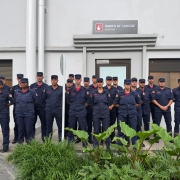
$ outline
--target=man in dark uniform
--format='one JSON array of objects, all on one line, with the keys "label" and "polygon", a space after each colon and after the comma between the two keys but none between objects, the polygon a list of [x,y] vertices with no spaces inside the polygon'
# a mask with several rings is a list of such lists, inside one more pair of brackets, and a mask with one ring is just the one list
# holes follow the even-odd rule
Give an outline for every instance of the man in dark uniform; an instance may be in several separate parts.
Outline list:
[{"label": "man in dark uniform", "polygon": [[6,82],[6,81],[4,76],[0,75],[0,80],[3,81],[3,86],[2,91],[5,92],[5,91],[9,93],[10,93],[10,87],[4,83]]},{"label": "man in dark uniform", "polygon": [[69,74],[69,80],[70,78],[73,82],[73,87],[75,85],[74,80],[74,74]]},{"label": "man in dark uniform", "polygon": [[146,89],[145,91],[145,79],[139,79],[139,88],[142,92],[142,102],[141,106],[142,112],[142,117],[144,124],[144,130],[147,131],[149,130],[150,116],[150,100],[151,98],[149,93]]},{"label": "man in dark uniform", "polygon": [[37,82],[30,85],[30,89],[34,89],[36,92],[38,96],[38,102],[35,106],[35,121],[33,126],[34,132],[34,137],[35,135],[35,126],[37,121],[37,117],[39,116],[41,124],[41,131],[42,135],[42,139],[43,141],[45,136],[46,137],[47,126],[46,121],[46,115],[45,106],[46,106],[45,102],[43,98],[43,94],[44,88],[45,90],[48,86],[47,84],[43,82],[43,72],[37,72],[37,77],[36,75]]},{"label": "man in dark uniform", "polygon": [[[114,108],[110,109],[110,126],[114,124],[115,124],[116,118],[116,108],[113,104],[114,101],[117,93],[118,93],[117,88],[116,88],[110,84],[112,84],[112,78],[111,76],[107,76],[106,79],[106,86],[104,86],[104,89],[107,90],[110,95],[110,99],[111,99],[110,105],[113,105],[113,107]],[[115,135],[115,130],[111,135],[110,137],[111,141],[112,141]]]},{"label": "man in dark uniform", "polygon": [[180,79],[178,79],[178,83],[179,87],[173,89],[172,92],[173,90],[174,100],[175,98],[174,102],[175,102],[174,108],[175,112],[175,116],[174,116],[175,118],[174,123],[175,121],[174,132],[174,137],[178,136],[179,134],[180,117]]},{"label": "man in dark uniform", "polygon": [[[69,113],[69,122],[68,120],[69,125],[68,127],[73,129],[77,129],[77,123],[78,121],[81,130],[87,131],[87,124],[86,117],[87,113],[86,108],[88,105],[88,93],[86,89],[82,86],[81,85],[81,80],[82,82],[81,76],[80,74],[76,74],[75,77],[75,86],[73,86],[68,92],[67,91],[68,95],[67,99],[70,106]],[[72,132],[69,132],[68,139],[69,143],[70,142],[74,141],[74,136]]]},{"label": "man in dark uniform", "polygon": [[[130,127],[136,131],[137,127],[137,112],[136,107],[138,107],[140,105],[141,101],[139,96],[137,92],[131,90],[131,80],[129,79],[125,79],[124,82],[124,90],[117,93],[114,101],[114,105],[118,107],[119,107],[119,112],[118,110],[119,115],[118,120],[120,120],[121,122],[125,122]],[[125,135],[121,132],[119,124],[119,121],[118,122],[118,136],[124,138],[125,138]],[[132,144],[135,144],[136,140],[136,137],[132,138]]]},{"label": "man in dark uniform", "polygon": [[97,77],[98,76],[94,75],[92,77],[92,83],[93,84],[89,85],[90,90],[92,91],[97,88]]},{"label": "man in dark uniform", "polygon": [[166,126],[167,132],[172,134],[172,129],[171,120],[172,122],[171,115],[171,111],[170,107],[173,101],[174,97],[172,92],[170,88],[165,87],[165,79],[163,78],[159,78],[158,83],[159,81],[159,86],[156,90],[152,91],[151,96],[152,101],[155,105],[155,121],[158,126],[160,126],[162,116],[163,114],[166,124]]},{"label": "man in dark uniform", "polygon": [[[87,114],[87,118],[86,116],[87,122],[88,131],[89,137],[89,143],[92,143],[92,134],[91,136],[92,130],[92,116],[93,110],[92,103],[89,103],[87,107],[86,106]],[[90,81],[89,77],[84,77],[84,86],[86,89],[88,93],[89,96],[92,92],[91,93],[92,89],[90,90],[89,86],[90,82]]]},{"label": "man in dark uniform", "polygon": [[[93,118],[94,134],[99,134],[100,132],[100,125],[102,121],[102,127],[103,127],[102,131],[105,132],[103,131],[107,130],[110,125],[110,110],[112,110],[114,106],[112,103],[111,95],[110,95],[109,91],[104,88],[103,87],[103,80],[102,78],[98,78],[97,81],[97,89],[93,91],[91,95],[89,96],[92,98],[93,110]],[[110,147],[110,138],[107,138],[106,141],[106,148],[109,149]],[[94,138],[93,141],[95,148],[98,144],[96,138]]]},{"label": "man in dark uniform", "polygon": [[[2,91],[3,87],[3,81],[0,80],[0,121],[3,137],[3,145],[2,143],[3,147],[2,152],[7,152],[9,148],[9,110],[8,106],[11,104],[9,102],[10,100],[12,104],[12,95],[7,92],[4,92]],[[8,101],[8,105],[7,103]]]},{"label": "man in dark uniform", "polygon": [[[154,77],[150,75],[149,77],[148,75],[148,85],[145,85],[145,90],[149,92],[149,94],[151,94],[153,90],[154,91],[159,87],[153,83],[154,79]],[[151,113],[153,123],[155,123],[155,106],[153,102],[150,103]]]},{"label": "man in dark uniform", "polygon": [[56,75],[52,75],[51,78],[51,83],[52,85],[45,88],[43,95],[44,99],[46,102],[46,108],[45,106],[46,114],[47,131],[47,135],[48,137],[50,136],[51,138],[53,130],[52,129],[54,119],[55,117],[58,128],[58,137],[60,142],[62,138],[62,97],[63,91],[62,86],[59,86],[58,83],[58,76]]},{"label": "man in dark uniform", "polygon": [[[18,140],[18,131],[17,120],[15,112],[15,105],[14,103],[13,112],[13,116],[15,125],[14,126],[14,140],[13,138],[12,144],[15,144]],[[12,86],[11,90],[11,94],[13,98],[14,96],[16,91],[21,89],[20,85],[21,83],[21,79],[25,76],[22,74],[17,74],[17,78],[18,84],[14,86]]]}]

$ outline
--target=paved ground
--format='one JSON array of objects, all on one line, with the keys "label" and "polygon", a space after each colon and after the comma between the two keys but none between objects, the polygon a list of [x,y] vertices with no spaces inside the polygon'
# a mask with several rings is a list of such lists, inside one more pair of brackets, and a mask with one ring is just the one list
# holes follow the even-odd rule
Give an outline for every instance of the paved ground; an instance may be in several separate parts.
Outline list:
[{"label": "paved ground", "polygon": [[[12,143],[13,137],[13,130],[11,130],[10,135],[10,140],[9,151],[5,153],[0,153],[0,180],[10,180],[14,179],[13,172],[14,174],[14,170],[13,167],[9,165],[4,162],[4,158],[13,151],[13,150],[16,145],[17,144],[13,145]],[[160,142],[153,145],[151,149],[154,150],[158,150],[162,148],[163,147],[163,143],[161,140]],[[56,141],[58,140],[57,131],[55,131],[53,135],[53,140]],[[76,144],[77,148],[77,150],[81,150],[81,143],[77,143],[79,144]],[[147,146],[143,149],[148,149],[149,147],[149,146],[148,142],[145,142],[145,146]],[[41,138],[40,134],[39,136],[38,134],[35,138],[40,140]],[[2,143],[2,135],[0,135],[0,146]],[[1,146],[0,148],[1,150]]]}]

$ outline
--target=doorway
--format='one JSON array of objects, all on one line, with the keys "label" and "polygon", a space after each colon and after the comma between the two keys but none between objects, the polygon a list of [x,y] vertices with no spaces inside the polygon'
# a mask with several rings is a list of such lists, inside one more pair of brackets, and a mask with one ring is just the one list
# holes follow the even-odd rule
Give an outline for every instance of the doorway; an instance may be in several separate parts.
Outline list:
[{"label": "doorway", "polygon": [[96,59],[96,75],[99,77],[104,79],[105,82],[106,76],[110,76],[114,77],[114,76],[118,77],[118,85],[122,86],[123,88],[124,83],[124,79],[129,78],[130,78],[131,74],[130,76],[131,69],[130,64],[131,66],[131,60],[129,59]]}]

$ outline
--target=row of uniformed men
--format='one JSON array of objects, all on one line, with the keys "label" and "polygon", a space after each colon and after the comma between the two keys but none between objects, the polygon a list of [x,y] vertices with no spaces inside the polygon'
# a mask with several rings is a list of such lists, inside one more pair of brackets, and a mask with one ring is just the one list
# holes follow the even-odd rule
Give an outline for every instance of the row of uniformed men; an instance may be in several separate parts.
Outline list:
[{"label": "row of uniformed men", "polygon": [[[124,89],[118,85],[118,78],[107,76],[106,79],[106,86],[103,87],[103,79],[92,75],[92,85],[89,85],[90,81],[88,77],[84,77],[84,88],[81,84],[81,75],[75,75],[75,84],[73,83],[74,75],[70,73],[66,86],[66,118],[65,116],[66,127],[77,129],[77,122],[79,122],[80,129],[87,131],[88,129],[89,139],[91,143],[92,123],[93,121],[94,133],[98,133],[101,131],[100,124],[102,121],[102,131],[106,130],[111,125],[115,123],[116,118],[124,122],[137,131],[141,131],[142,121],[143,117],[144,129],[149,130],[150,114],[151,111],[153,122],[160,125],[162,115],[164,115],[168,133],[172,131],[170,106],[175,97],[175,127],[174,132],[176,136],[179,132],[180,95],[179,92],[180,88],[175,88],[172,93],[170,89],[165,87],[165,78],[159,78],[159,86],[153,84],[153,76],[148,76],[148,85],[145,86],[145,79],[139,79],[139,88],[137,88],[137,78],[128,79],[124,80]],[[14,86],[10,89],[7,85],[4,84],[5,80],[4,76],[0,76],[0,99],[1,103],[0,112],[0,119],[3,135],[3,151],[7,151],[9,146],[9,99],[13,105],[14,103],[14,108],[13,112],[15,124],[14,132],[16,133],[12,143],[22,143],[24,140],[24,136],[28,141],[35,136],[35,126],[38,115],[40,119],[42,131],[42,139],[52,134],[52,124],[55,117],[58,128],[59,141],[61,140],[62,114],[62,87],[58,85],[58,75],[51,75],[51,86],[49,86],[43,82],[43,72],[37,72],[37,82],[29,86],[27,78],[23,78],[23,74],[17,74],[18,85]],[[74,139],[73,134],[69,133],[68,138],[70,142]],[[122,137],[123,136],[118,125],[118,135]],[[107,139],[106,144],[108,148],[110,144],[110,139]],[[94,146],[98,145],[96,139],[94,139]],[[110,138],[113,139],[114,135],[113,132]],[[133,142],[134,144],[136,140],[134,137]]]}]

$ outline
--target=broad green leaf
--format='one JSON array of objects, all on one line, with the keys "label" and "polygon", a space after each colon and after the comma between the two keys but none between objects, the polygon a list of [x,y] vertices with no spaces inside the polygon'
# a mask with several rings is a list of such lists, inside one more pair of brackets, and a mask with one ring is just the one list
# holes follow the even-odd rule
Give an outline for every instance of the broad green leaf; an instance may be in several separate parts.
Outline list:
[{"label": "broad green leaf", "polygon": [[94,150],[88,147],[89,148],[83,148],[82,150],[83,154],[85,152],[89,152],[90,153],[94,152]]},{"label": "broad green leaf", "polygon": [[136,136],[136,131],[128,126],[125,122],[120,122],[121,132],[123,132],[127,137],[131,139],[132,137]]},{"label": "broad green leaf", "polygon": [[70,131],[75,135],[81,139],[81,141],[86,142],[88,141],[88,137],[89,137],[88,133],[82,130],[76,130],[68,128],[65,128],[65,130],[69,130]]},{"label": "broad green leaf", "polygon": [[164,129],[162,130],[157,132],[156,134],[160,137],[161,137],[161,138],[164,142],[168,142],[172,140],[173,139]]},{"label": "broad green leaf", "polygon": [[180,147],[176,148],[176,149],[180,155]]},{"label": "broad green leaf", "polygon": [[165,129],[161,127],[156,124],[151,124],[152,130],[160,131]]},{"label": "broad green leaf", "polygon": [[148,142],[152,145],[161,139],[159,136],[157,136],[153,139],[149,139]]},{"label": "broad green leaf", "polygon": [[124,145],[127,145],[128,143],[126,140],[120,137],[114,137],[112,141],[113,142],[118,140],[119,141]]},{"label": "broad green leaf", "polygon": [[96,138],[99,143],[100,143],[104,136],[105,138],[106,134],[105,132],[97,134],[92,133],[92,135]]},{"label": "broad green leaf", "polygon": [[112,159],[111,158],[111,157],[110,153],[104,150],[102,153],[100,158],[106,160]]},{"label": "broad green leaf", "polygon": [[141,141],[139,139],[135,142],[134,147],[137,149],[139,149]]},{"label": "broad green leaf", "polygon": [[164,149],[169,155],[173,156],[177,156],[178,155],[175,150],[167,149],[169,148],[164,148]]},{"label": "broad green leaf", "polygon": [[128,153],[128,148],[124,146],[122,146],[115,144],[111,144],[111,146],[121,152]]},{"label": "broad green leaf", "polygon": [[175,146],[180,148],[180,135],[178,135],[178,136],[174,138],[174,144]]},{"label": "broad green leaf", "polygon": [[148,131],[143,131],[137,132],[137,136],[140,137],[141,140],[144,140],[157,132],[156,130],[150,130]]}]

